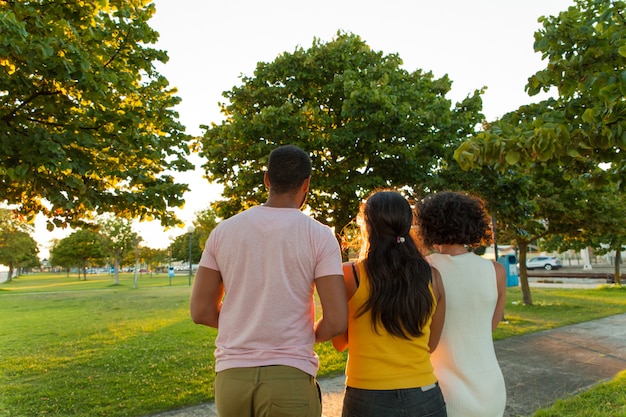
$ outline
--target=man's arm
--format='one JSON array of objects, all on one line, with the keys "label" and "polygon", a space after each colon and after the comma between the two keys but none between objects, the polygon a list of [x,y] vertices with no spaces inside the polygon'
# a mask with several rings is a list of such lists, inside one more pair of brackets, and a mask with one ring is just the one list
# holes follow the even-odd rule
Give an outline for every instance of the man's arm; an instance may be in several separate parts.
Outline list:
[{"label": "man's arm", "polygon": [[328,341],[334,337],[343,333],[347,329],[348,313],[348,305],[343,275],[330,275],[315,279],[316,288],[322,307],[322,316],[315,324],[315,342],[321,342]]},{"label": "man's arm", "polygon": [[200,266],[197,271],[192,289],[190,303],[190,311],[192,319],[196,324],[202,324],[211,327],[218,328],[218,324],[224,290],[221,274],[219,271]]}]

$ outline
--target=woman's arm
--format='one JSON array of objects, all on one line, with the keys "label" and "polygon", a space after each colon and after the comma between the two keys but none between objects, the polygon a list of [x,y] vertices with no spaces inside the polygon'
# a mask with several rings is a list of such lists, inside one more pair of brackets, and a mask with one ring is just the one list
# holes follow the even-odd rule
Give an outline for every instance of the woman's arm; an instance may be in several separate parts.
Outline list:
[{"label": "woman's arm", "polygon": [[438,270],[431,267],[432,275],[432,286],[436,301],[436,308],[432,318],[431,324],[429,344],[430,351],[433,352],[436,348],[439,342],[441,335],[445,319],[445,312],[446,306],[445,293],[441,276]]},{"label": "woman's arm", "polygon": [[496,273],[497,289],[498,293],[498,297],[496,307],[492,319],[492,332],[496,329],[499,323],[502,319],[504,315],[504,311],[506,300],[506,272],[504,267],[501,263],[494,261],[494,265]]},{"label": "woman's arm", "polygon": [[[358,271],[355,267],[354,271],[356,271],[357,276],[355,277],[353,270],[353,265],[356,265],[352,262],[347,262],[342,265],[344,276],[344,281],[346,289],[347,300],[349,301],[352,297],[358,288],[357,283],[358,275]],[[346,328],[346,331],[332,339],[333,346],[339,351],[342,352],[348,347],[348,333]]]}]

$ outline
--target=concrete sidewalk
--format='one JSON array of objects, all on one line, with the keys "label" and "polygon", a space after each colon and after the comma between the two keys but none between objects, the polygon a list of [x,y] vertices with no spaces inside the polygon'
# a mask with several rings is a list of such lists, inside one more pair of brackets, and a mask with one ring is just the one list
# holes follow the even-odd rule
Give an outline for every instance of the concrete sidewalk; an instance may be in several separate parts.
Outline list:
[{"label": "concrete sidewalk", "polygon": [[[599,382],[612,378],[620,371],[626,369],[626,313],[605,318],[546,331],[507,339],[495,342],[496,353],[505,378],[507,391],[507,405],[504,417],[529,416],[538,409],[552,405],[555,400],[575,394]],[[328,417],[340,417],[343,397],[344,377],[320,379],[323,393],[323,416]],[[207,404],[161,413],[151,417],[217,417],[213,403]]]}]

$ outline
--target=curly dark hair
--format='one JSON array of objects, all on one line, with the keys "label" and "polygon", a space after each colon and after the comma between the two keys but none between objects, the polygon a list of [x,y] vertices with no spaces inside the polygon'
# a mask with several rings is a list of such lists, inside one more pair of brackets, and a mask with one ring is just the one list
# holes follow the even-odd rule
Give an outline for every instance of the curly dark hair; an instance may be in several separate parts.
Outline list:
[{"label": "curly dark hair", "polygon": [[406,198],[394,190],[382,190],[373,193],[361,206],[359,215],[362,225],[365,249],[362,254],[362,260],[366,270],[370,285],[370,293],[368,299],[357,312],[359,316],[370,310],[374,332],[380,324],[392,335],[406,339],[420,336],[432,312],[435,303],[429,287],[431,280],[431,269],[410,234],[414,219],[413,211]]},{"label": "curly dark hair", "polygon": [[429,196],[418,202],[416,206],[418,233],[424,245],[430,248],[436,244],[463,244],[471,247],[486,246],[491,243],[493,237],[490,217],[485,207],[484,201],[479,197],[459,192],[443,191]]}]

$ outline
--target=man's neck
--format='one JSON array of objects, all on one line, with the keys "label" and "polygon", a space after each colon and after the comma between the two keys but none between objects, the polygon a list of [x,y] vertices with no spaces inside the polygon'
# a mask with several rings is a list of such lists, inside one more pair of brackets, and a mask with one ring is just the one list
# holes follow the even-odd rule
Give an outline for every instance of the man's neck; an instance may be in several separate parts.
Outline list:
[{"label": "man's neck", "polygon": [[263,206],[269,207],[276,208],[288,208],[299,209],[300,205],[298,204],[298,200],[291,194],[281,194],[279,195],[271,195],[267,200]]}]

